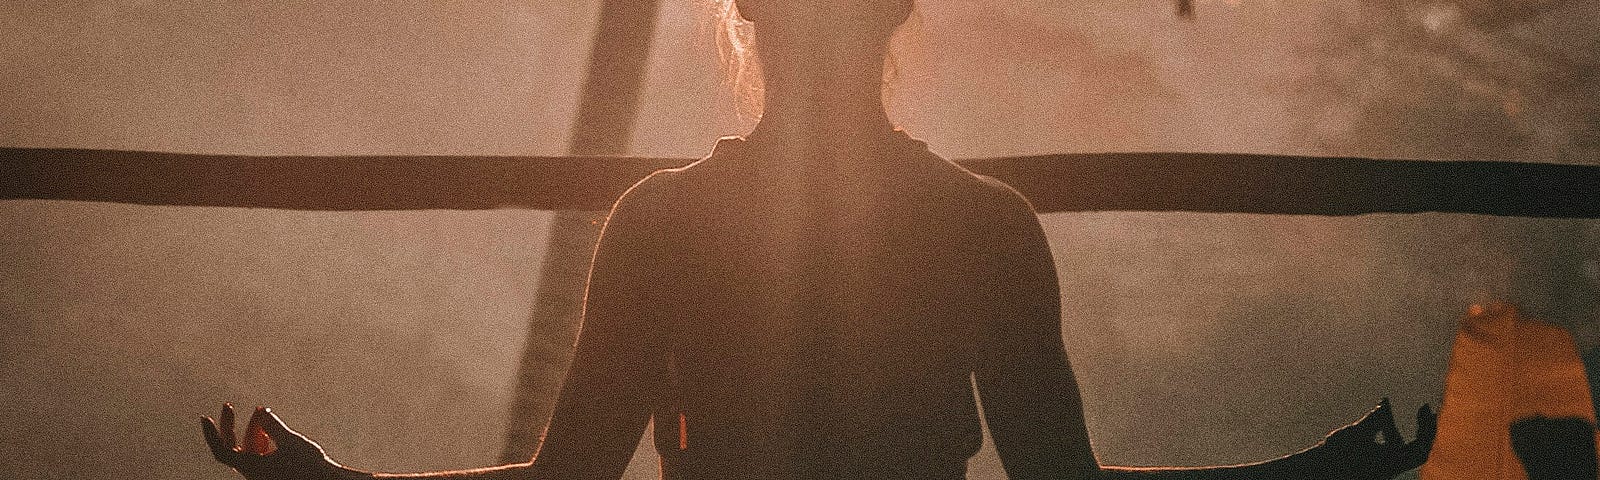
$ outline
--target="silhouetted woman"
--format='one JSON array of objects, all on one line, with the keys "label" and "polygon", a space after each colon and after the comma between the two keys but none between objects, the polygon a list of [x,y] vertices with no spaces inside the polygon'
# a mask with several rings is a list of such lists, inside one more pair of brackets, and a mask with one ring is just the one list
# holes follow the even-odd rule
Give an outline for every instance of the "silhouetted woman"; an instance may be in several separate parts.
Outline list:
[{"label": "silhouetted woman", "polygon": [[[635,185],[616,202],[595,251],[577,350],[541,446],[532,462],[470,471],[416,474],[425,477],[574,480],[619,478],[651,418],[665,479],[960,479],[982,440],[974,383],[1006,473],[1014,479],[1133,478],[1386,478],[1419,465],[1427,453],[1432,416],[1419,414],[1422,441],[1408,445],[1399,439],[1387,403],[1312,448],[1273,461],[1230,467],[1136,469],[1099,466],[1090,447],[1079,394],[1062,342],[1057,274],[1044,233],[1027,200],[1002,183],[964,171],[894,128],[881,106],[882,74],[889,37],[912,11],[912,0],[738,0],[738,12],[754,25],[764,83],[764,116],[748,137],[721,139],[710,156],[685,168],[660,171]],[[380,478],[337,465],[269,413],[257,412],[279,449],[268,456],[235,447],[229,417],[222,433],[208,419],[203,426],[218,458],[252,478]]]}]

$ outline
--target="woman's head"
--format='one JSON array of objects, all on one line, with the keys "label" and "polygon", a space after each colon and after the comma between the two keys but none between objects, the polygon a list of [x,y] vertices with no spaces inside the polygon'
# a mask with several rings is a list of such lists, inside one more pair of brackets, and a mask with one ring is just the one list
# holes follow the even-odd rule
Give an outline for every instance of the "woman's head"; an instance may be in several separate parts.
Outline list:
[{"label": "woman's head", "polygon": [[734,0],[737,10],[743,19],[756,24],[758,29],[766,29],[772,31],[791,31],[799,33],[824,31],[856,36],[860,39],[877,39],[883,42],[908,18],[913,7],[913,0]]},{"label": "woman's head", "polygon": [[884,81],[888,73],[884,61],[890,38],[913,13],[914,0],[715,0],[719,49],[728,78],[750,113],[759,114],[764,86],[776,80],[792,80],[815,83],[821,82]]}]

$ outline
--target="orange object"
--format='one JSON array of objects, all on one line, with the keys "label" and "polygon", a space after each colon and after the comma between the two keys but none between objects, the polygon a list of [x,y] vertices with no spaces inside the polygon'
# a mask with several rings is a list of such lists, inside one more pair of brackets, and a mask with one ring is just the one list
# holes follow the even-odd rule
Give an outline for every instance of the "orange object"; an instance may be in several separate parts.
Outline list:
[{"label": "orange object", "polygon": [[257,407],[249,422],[244,436],[242,448],[244,452],[266,455],[276,450],[275,444],[264,429],[263,425],[270,420],[264,407]]},{"label": "orange object", "polygon": [[1527,479],[1522,465],[1511,449],[1509,427],[1516,420],[1539,415],[1554,418],[1582,418],[1594,423],[1595,416],[1584,368],[1570,335],[1564,329],[1540,320],[1521,317],[1514,307],[1505,303],[1486,307],[1474,305],[1462,321],[1454,342],[1439,420],[1437,439],[1429,458],[1420,471],[1422,480],[1490,479]]},{"label": "orange object", "polygon": [[685,414],[680,412],[678,417],[679,423],[679,442],[678,444],[679,450],[686,450],[688,438],[687,431],[686,418]]}]

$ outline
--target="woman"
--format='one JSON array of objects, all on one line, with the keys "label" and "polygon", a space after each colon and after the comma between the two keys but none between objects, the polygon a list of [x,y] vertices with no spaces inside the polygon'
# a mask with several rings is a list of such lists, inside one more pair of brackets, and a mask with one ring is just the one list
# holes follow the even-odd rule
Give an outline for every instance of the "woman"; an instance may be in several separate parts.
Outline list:
[{"label": "woman", "polygon": [[[1007,186],[944,161],[891,125],[881,105],[882,74],[889,37],[912,11],[912,0],[738,0],[738,14],[753,24],[765,86],[763,119],[748,137],[722,139],[709,157],[685,168],[660,171],[635,185],[614,206],[595,253],[576,353],[541,447],[532,462],[477,470],[409,475],[422,478],[613,479],[620,477],[644,428],[653,417],[664,479],[960,479],[982,441],[975,387],[1004,467],[1011,478],[1387,478],[1422,463],[1431,441],[1433,415],[1419,412],[1419,442],[1401,442],[1387,403],[1312,448],[1275,460],[1250,465],[1198,468],[1124,468],[1099,466],[1090,447],[1077,386],[1062,345],[1056,272],[1043,230],[1027,201]],[[338,466],[267,411],[256,417],[279,448],[260,456],[262,435],[248,437],[245,451],[207,418],[202,426],[217,458],[252,478],[386,478]],[[231,411],[225,410],[222,425],[231,430]]]}]

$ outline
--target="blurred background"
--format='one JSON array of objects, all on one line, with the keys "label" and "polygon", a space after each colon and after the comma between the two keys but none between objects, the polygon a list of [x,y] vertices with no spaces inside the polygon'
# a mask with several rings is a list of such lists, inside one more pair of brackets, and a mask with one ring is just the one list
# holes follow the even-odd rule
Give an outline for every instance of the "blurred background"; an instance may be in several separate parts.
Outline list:
[{"label": "blurred background", "polygon": [[[0,203],[0,448],[0,477],[233,479],[206,451],[195,423],[225,402],[269,405],[346,465],[389,472],[492,465],[502,446],[552,213],[523,210],[324,213],[7,200]],[[1264,0],[1199,1],[1192,21],[1178,17],[1170,3],[1145,1],[918,0],[919,14],[894,47],[899,73],[889,90],[890,113],[910,133],[949,158],[1068,152],[1185,151],[1600,163],[1600,3],[1580,1]],[[1568,328],[1596,365],[1600,222],[1434,214],[1328,217],[1169,213],[1045,214],[1061,277],[1066,341],[1086,398],[1090,431],[1103,463],[1190,465],[1260,460],[1304,448],[1389,395],[1403,412],[1439,400],[1452,337],[1469,304],[1505,300]],[[69,147],[244,154],[561,154],[565,148],[598,9],[598,1],[124,1],[0,2],[0,146]],[[720,76],[706,3],[677,0],[663,6],[632,155],[704,156],[717,137],[748,129]],[[970,466],[973,479],[1004,478],[990,448]],[[637,461],[629,478],[650,478],[655,469]]]}]

